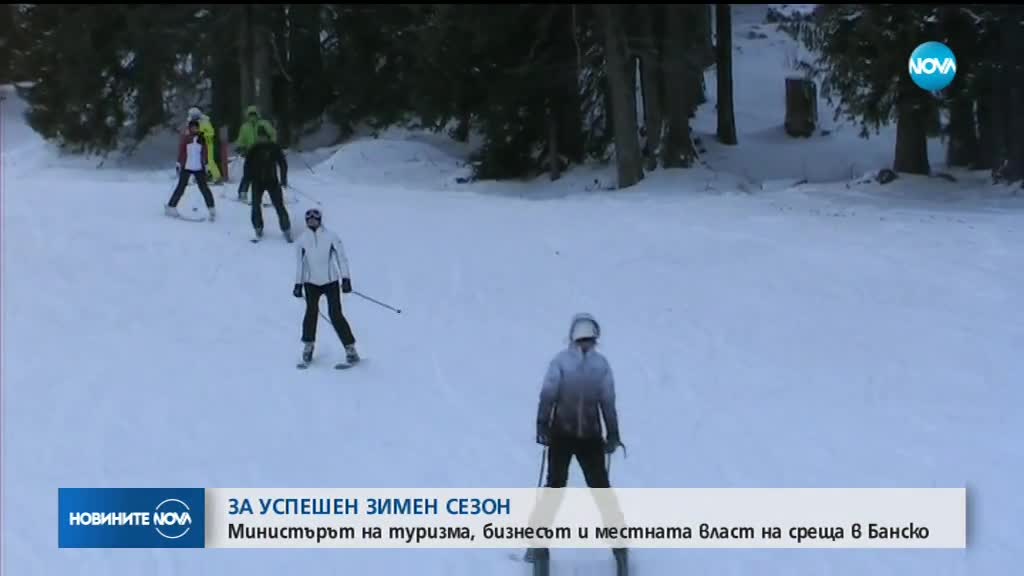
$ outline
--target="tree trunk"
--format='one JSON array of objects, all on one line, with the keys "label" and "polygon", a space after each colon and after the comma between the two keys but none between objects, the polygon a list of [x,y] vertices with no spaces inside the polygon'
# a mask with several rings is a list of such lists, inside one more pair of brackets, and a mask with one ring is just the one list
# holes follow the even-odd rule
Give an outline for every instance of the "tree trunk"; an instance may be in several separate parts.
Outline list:
[{"label": "tree trunk", "polygon": [[914,86],[908,86],[910,80],[906,77],[901,77],[897,107],[898,112],[897,127],[897,137],[893,170],[900,173],[919,174],[930,174],[927,146],[927,133],[928,111],[922,96],[918,93],[912,92]]},{"label": "tree trunk", "polygon": [[661,54],[662,36],[660,29],[660,17],[652,17],[651,11],[662,9],[659,5],[645,4],[637,7],[638,33],[647,38],[641,45],[640,56],[640,75],[644,114],[643,123],[645,136],[642,148],[648,172],[657,169],[661,152],[664,121],[662,98],[664,91],[662,87]]},{"label": "tree trunk", "polygon": [[1004,62],[996,60],[990,80],[991,87],[989,113],[991,117],[991,129],[990,138],[993,176],[998,178],[1008,159],[1009,141],[1009,132],[1007,119],[1010,112],[1010,107],[1006,97],[1008,92],[1007,81]]},{"label": "tree trunk", "polygon": [[253,102],[259,109],[264,118],[271,120],[275,124],[281,124],[273,119],[273,92],[272,41],[267,12],[274,7],[268,5],[253,5],[253,12],[256,17],[252,21],[253,59],[252,63],[253,85]]},{"label": "tree trunk", "polygon": [[[236,135],[240,125],[239,111],[243,109],[240,89],[241,89],[239,68],[240,64],[239,56],[241,51],[237,46],[237,42],[230,42],[233,49],[211,50],[212,56],[211,101],[211,118],[215,125],[227,127],[229,135]],[[237,28],[240,23],[240,19],[234,18],[227,18],[216,29],[223,37],[241,39]]]},{"label": "tree trunk", "polygon": [[644,121],[646,140],[643,148],[646,159],[648,172],[656,169],[661,152],[664,129],[664,115],[662,109],[661,97],[663,92],[661,79],[662,75],[657,56],[653,54],[647,54],[641,58],[641,82],[643,93],[645,116]]},{"label": "tree trunk", "polygon": [[717,76],[717,133],[719,141],[727,145],[737,145],[733,97],[731,23],[731,4],[716,4],[716,42],[717,62],[716,66]]},{"label": "tree trunk", "polygon": [[320,5],[290,4],[288,15],[289,24],[288,45],[288,68],[292,81],[290,85],[292,119],[298,127],[314,120],[319,119],[324,110],[326,99],[325,87],[328,83],[324,77],[322,52],[320,38],[321,28]]},{"label": "tree trunk", "polygon": [[663,101],[666,105],[668,125],[667,136],[663,145],[663,164],[666,168],[689,167],[697,156],[690,133],[689,118],[692,102],[690,93],[693,89],[689,82],[695,77],[689,70],[687,54],[687,40],[684,16],[688,7],[684,5],[665,5],[664,14],[666,22],[665,45],[662,70],[665,75],[662,85],[665,90]]},{"label": "tree trunk", "polygon": [[625,188],[637,184],[643,177],[640,150],[637,129],[635,98],[635,75],[626,52],[620,16],[622,9],[621,5],[599,5],[604,26],[606,69],[612,108],[618,179],[618,188]]},{"label": "tree trunk", "polygon": [[253,69],[252,64],[254,57],[252,31],[252,16],[253,6],[249,4],[240,4],[236,6],[239,13],[239,76],[240,124],[245,121],[245,109],[254,102],[253,77]]},{"label": "tree trunk", "polygon": [[[980,71],[973,58],[962,58],[957,61],[956,80],[948,87],[950,120],[948,125],[946,160],[947,165],[964,167],[977,165],[979,156],[979,147],[977,129],[975,121],[975,94],[971,93],[966,83],[971,77],[977,75]],[[947,39],[947,43],[955,54],[965,54],[978,46],[978,35],[972,22],[961,7],[957,5],[950,5],[938,9],[943,34]]]},{"label": "tree trunk", "polygon": [[558,143],[558,119],[549,105],[547,112],[546,119],[548,139],[548,145],[547,162],[551,182],[559,179],[561,175],[561,166]]},{"label": "tree trunk", "polygon": [[1003,177],[1010,181],[1016,181],[1024,177],[1024,56],[1022,52],[1024,48],[1024,27],[1020,24],[1024,13],[1020,6],[1009,6],[1008,16],[1002,20],[1001,27],[1002,43],[1005,66],[1005,71],[1008,109],[1006,118],[1007,160],[1003,170]]},{"label": "tree trunk", "polygon": [[289,60],[288,45],[288,13],[289,7],[282,5],[271,5],[264,8],[272,11],[271,28],[268,32],[268,37],[273,41],[269,47],[272,87],[272,107],[273,115],[278,119],[277,128],[279,141],[282,145],[289,146],[297,140],[293,136],[293,127],[295,123],[292,117],[293,104],[291,100],[290,77],[287,64]]},{"label": "tree trunk", "polygon": [[14,51],[15,53],[14,40],[16,31],[15,18],[15,12],[16,6],[13,4],[0,5],[0,84],[5,84],[14,80]]},{"label": "tree trunk", "polygon": [[[984,72],[985,76],[979,78],[979,90],[974,103],[976,109],[978,132],[978,153],[974,169],[991,169],[994,164],[993,140],[994,134],[993,117],[991,111],[991,82],[988,76],[988,72]],[[988,68],[987,63],[983,67]]]},{"label": "tree trunk", "polygon": [[[146,136],[152,128],[162,123],[165,117],[162,73],[163,67],[158,51],[162,48],[142,42],[136,55],[138,63],[135,67],[139,75],[139,84],[137,96],[137,105],[138,111],[135,138],[140,140]],[[177,124],[174,128],[182,128]]]},{"label": "tree trunk", "polygon": [[558,131],[557,136],[560,154],[575,163],[582,163],[584,156],[585,136],[583,132],[582,104],[579,85],[582,62],[582,55],[578,44],[576,24],[575,5],[568,7],[560,7],[558,14],[559,20],[555,29],[563,31],[557,35],[559,57],[575,65],[564,67],[553,93],[556,102],[555,111]]},{"label": "tree trunk", "polygon": [[974,119],[973,100],[954,82],[952,89],[950,112],[949,137],[947,151],[947,165],[959,167],[974,166],[978,158],[978,140],[975,128]]},{"label": "tree trunk", "polygon": [[711,6],[707,4],[694,4],[683,7],[686,9],[690,41],[687,45],[690,65],[688,69],[691,79],[688,84],[692,90],[688,117],[693,118],[698,107],[707,102],[704,70],[715,62],[716,56],[712,39],[711,18]]}]

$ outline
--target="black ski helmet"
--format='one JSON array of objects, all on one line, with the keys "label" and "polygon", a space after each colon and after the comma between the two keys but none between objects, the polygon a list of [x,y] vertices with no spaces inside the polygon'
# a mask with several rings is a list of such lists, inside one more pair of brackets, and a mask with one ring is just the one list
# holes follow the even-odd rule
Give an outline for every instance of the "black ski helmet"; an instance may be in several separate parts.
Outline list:
[{"label": "black ski helmet", "polygon": [[308,227],[308,220],[311,218],[315,219],[318,223],[322,223],[322,214],[320,209],[316,208],[310,208],[305,212],[304,219],[307,223]]}]

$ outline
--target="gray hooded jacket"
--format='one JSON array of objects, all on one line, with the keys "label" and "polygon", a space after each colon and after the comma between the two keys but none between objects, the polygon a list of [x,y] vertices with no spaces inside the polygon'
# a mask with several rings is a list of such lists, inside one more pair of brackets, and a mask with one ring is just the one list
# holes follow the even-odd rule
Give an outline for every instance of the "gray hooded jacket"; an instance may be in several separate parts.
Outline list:
[{"label": "gray hooded jacket", "polygon": [[[608,442],[619,443],[619,434],[613,373],[606,358],[594,349],[584,353],[574,342],[569,347],[556,355],[549,365],[540,394],[537,421],[538,432],[553,437],[567,437],[579,439],[602,439],[602,414]],[[592,318],[587,315],[576,315],[570,327],[570,334],[577,321]]]}]

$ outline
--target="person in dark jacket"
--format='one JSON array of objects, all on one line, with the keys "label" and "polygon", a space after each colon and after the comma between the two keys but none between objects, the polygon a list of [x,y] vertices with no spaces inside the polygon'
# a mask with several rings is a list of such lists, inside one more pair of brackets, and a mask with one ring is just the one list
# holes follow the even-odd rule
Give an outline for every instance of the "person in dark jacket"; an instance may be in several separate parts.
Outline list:
[{"label": "person in dark jacket", "polygon": [[211,221],[215,219],[216,213],[214,197],[207,183],[207,163],[208,153],[205,141],[200,133],[198,120],[193,120],[188,123],[188,130],[182,137],[179,144],[177,167],[179,181],[164,210],[168,216],[176,217],[180,216],[177,206],[188,184],[190,178],[194,178],[202,194],[209,213],[209,217]]},{"label": "person in dark jacket", "polygon": [[257,142],[248,151],[244,166],[244,178],[252,184],[251,221],[257,238],[262,237],[264,226],[262,211],[262,199],[264,192],[269,193],[273,205],[277,213],[279,226],[287,241],[292,242],[290,218],[284,203],[283,187],[287,187],[288,165],[283,151],[263,126],[257,126]]},{"label": "person in dark jacket", "polygon": [[[251,105],[246,109],[246,119],[240,127],[237,140],[235,144],[237,152],[242,158],[247,157],[252,147],[258,141],[257,132],[261,127],[269,136],[270,140],[277,142],[277,132],[269,121],[261,117],[258,107]],[[245,202],[251,183],[245,176],[243,171],[243,176],[240,181],[238,189],[238,199]]]},{"label": "person in dark jacket", "polygon": [[[555,356],[549,364],[540,393],[536,422],[537,443],[547,447],[547,488],[564,488],[567,483],[571,461],[574,456],[581,467],[587,486],[594,489],[611,488],[605,458],[621,446],[614,378],[609,362],[596,348],[601,326],[591,314],[577,314],[572,319],[569,331],[570,345]],[[622,526],[622,514],[611,495],[595,492],[601,512],[608,526]],[[538,506],[539,516],[534,519],[542,525],[547,521],[541,511],[551,512],[556,506],[550,498],[557,501],[558,495],[545,497]],[[620,575],[626,571],[626,548],[613,548]],[[546,548],[528,550],[527,559],[531,561],[546,561]],[[602,419],[606,434],[602,436]]]}]

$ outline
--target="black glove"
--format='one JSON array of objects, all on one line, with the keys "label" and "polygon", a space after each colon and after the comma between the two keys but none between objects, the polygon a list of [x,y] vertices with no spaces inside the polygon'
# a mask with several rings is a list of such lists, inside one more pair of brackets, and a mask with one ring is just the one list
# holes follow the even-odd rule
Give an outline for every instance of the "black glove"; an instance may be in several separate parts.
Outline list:
[{"label": "black glove", "polygon": [[606,441],[604,446],[604,450],[606,454],[612,454],[622,444],[617,436],[610,436]]},{"label": "black glove", "polygon": [[293,295],[297,298],[302,298],[303,296],[303,288],[302,284],[295,284],[293,290]]},{"label": "black glove", "polygon": [[352,292],[351,282],[349,278],[344,278],[342,281],[342,292],[347,294]]},{"label": "black glove", "polygon": [[547,430],[543,427],[539,426],[537,432],[536,442],[541,445],[545,446],[549,446],[549,434]]}]

